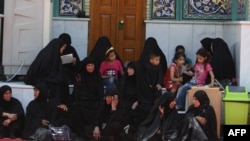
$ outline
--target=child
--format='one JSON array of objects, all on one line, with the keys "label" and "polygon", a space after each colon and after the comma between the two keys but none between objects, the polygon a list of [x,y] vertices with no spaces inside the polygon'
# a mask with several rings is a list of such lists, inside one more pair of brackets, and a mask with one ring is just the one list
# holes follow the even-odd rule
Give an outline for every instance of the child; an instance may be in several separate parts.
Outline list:
[{"label": "child", "polygon": [[106,51],[105,55],[106,59],[103,61],[102,62],[100,68],[100,72],[104,81],[104,86],[106,86],[106,90],[109,89],[117,89],[117,87],[119,75],[123,75],[123,67],[120,61],[116,59],[116,53],[114,48],[112,47],[111,47]]},{"label": "child", "polygon": [[158,53],[154,52],[152,53],[151,53],[149,57],[149,62],[151,63],[147,64],[146,65],[145,71],[146,76],[145,74],[146,79],[146,83],[148,83],[148,85],[151,90],[153,94],[155,94],[156,97],[157,95],[158,97],[159,91],[161,95],[161,91],[162,85],[161,87],[162,81],[162,76],[163,76],[160,64],[160,55]]},{"label": "child", "polygon": [[180,52],[184,54],[185,55],[185,59],[183,60],[185,60],[184,65],[183,69],[182,67],[183,71],[182,75],[183,79],[182,84],[184,84],[189,81],[192,77],[189,73],[187,73],[192,67],[192,60],[186,56],[185,51],[185,47],[181,45],[177,45],[179,46],[176,46],[175,51],[175,53]]},{"label": "child", "polygon": [[194,68],[195,73],[193,74],[194,76],[190,81],[186,83],[181,87],[179,88],[177,93],[176,108],[180,110],[184,110],[185,104],[186,93],[188,89],[192,88],[191,87],[196,85],[201,86],[205,85],[205,83],[208,73],[210,76],[211,80],[209,86],[214,86],[214,74],[212,70],[211,64],[209,62],[209,55],[205,49],[203,48],[202,48],[198,50],[196,54],[197,59]]},{"label": "child", "polygon": [[173,93],[177,93],[175,92],[179,89],[178,88],[182,86],[183,78],[181,75],[182,75],[182,69],[184,66],[183,67],[185,60],[185,55],[183,53],[179,52],[177,52],[174,57],[173,60],[174,60],[172,64],[170,65],[165,74],[164,79],[164,86],[167,90],[172,92]]}]

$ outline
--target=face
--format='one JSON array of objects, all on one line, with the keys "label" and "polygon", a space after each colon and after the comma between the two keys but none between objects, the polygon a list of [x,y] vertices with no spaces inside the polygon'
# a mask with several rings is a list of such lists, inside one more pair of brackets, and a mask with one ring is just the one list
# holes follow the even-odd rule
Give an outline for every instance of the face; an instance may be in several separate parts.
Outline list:
[{"label": "face", "polygon": [[87,72],[91,73],[94,72],[95,66],[94,64],[87,64],[86,68]]},{"label": "face", "polygon": [[110,52],[108,58],[111,62],[112,61],[116,59],[116,55],[115,52],[111,52],[111,54]]},{"label": "face", "polygon": [[12,94],[10,90],[7,90],[3,95],[3,100],[8,101],[10,101],[12,96]]},{"label": "face", "polygon": [[176,103],[176,99],[174,99],[174,100],[170,102],[169,107],[169,108],[173,109],[175,107]]},{"label": "face", "polygon": [[180,57],[176,60],[175,59],[175,63],[178,65],[176,66],[183,66],[185,62],[185,58],[182,56]]},{"label": "face", "polygon": [[34,95],[35,99],[39,96],[39,92],[40,92],[38,89],[34,88]]},{"label": "face", "polygon": [[198,101],[196,97],[193,97],[193,103],[195,108],[196,106],[196,108],[200,106],[200,102]]},{"label": "face", "polygon": [[135,75],[134,74],[135,72],[133,68],[128,67],[127,71],[128,75],[129,76]]},{"label": "face", "polygon": [[156,66],[160,64],[160,56],[158,56],[156,57],[150,58],[150,63],[155,66]]},{"label": "face", "polygon": [[60,54],[63,54],[64,50],[65,50],[67,45],[65,43],[60,49]]},{"label": "face", "polygon": [[207,58],[208,57],[204,57],[200,55],[197,55],[197,59],[198,63],[203,64]]}]

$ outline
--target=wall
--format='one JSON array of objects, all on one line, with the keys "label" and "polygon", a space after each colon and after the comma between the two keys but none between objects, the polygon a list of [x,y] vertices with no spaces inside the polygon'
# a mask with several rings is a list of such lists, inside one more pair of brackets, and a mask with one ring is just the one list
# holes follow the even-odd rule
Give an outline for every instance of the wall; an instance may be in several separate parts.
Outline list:
[{"label": "wall", "polygon": [[224,39],[227,43],[233,56],[236,63],[238,83],[242,86],[246,86],[250,90],[250,79],[246,79],[247,72],[250,68],[250,65],[246,64],[245,60],[247,60],[250,53],[250,49],[247,48],[250,43],[249,37],[250,35],[250,22],[195,22],[187,21],[183,22],[173,21],[158,21],[146,20],[146,38],[151,37],[151,36],[157,39],[159,45],[165,54],[169,65],[174,54],[174,50],[177,45],[181,44],[185,46],[186,50],[187,56],[192,59],[193,62],[195,62],[195,54],[197,49],[201,47],[200,41],[205,37],[212,37],[210,38],[220,37]]},{"label": "wall", "polygon": [[76,50],[81,60],[85,57],[87,56],[88,38],[88,25],[89,19],[87,18],[65,18],[59,17],[57,18],[53,18],[52,27],[52,38],[55,38],[59,36],[60,34],[65,32],[66,33],[70,34],[72,41],[72,45]]}]

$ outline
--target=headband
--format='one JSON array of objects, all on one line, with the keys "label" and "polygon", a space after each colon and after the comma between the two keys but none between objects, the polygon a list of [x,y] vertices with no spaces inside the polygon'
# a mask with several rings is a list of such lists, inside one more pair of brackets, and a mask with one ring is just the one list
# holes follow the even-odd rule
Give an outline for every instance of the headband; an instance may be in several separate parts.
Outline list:
[{"label": "headband", "polygon": [[110,51],[114,50],[114,47],[111,46],[106,52],[105,55],[107,55]]}]

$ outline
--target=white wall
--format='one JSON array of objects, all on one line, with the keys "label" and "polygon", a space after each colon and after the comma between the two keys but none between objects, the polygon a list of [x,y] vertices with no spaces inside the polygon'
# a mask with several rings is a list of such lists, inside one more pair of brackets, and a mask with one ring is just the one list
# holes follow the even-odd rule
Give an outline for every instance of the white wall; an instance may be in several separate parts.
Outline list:
[{"label": "white wall", "polygon": [[76,50],[80,59],[82,60],[83,58],[87,56],[88,40],[88,26],[89,18],[53,18],[52,27],[52,38],[57,38],[60,34],[65,32],[66,33],[70,34],[72,42],[72,45]]},{"label": "white wall", "polygon": [[239,86],[246,86],[250,91],[250,79],[246,77],[248,73],[247,73],[250,68],[250,63],[246,63],[246,61],[250,52],[248,45],[250,45],[250,22],[206,22],[172,21],[162,21],[146,20],[146,38],[153,37],[157,40],[159,45],[165,54],[169,65],[174,55],[175,47],[180,44],[185,46],[187,56],[192,59],[194,64],[196,58],[195,54],[197,50],[202,46],[200,42],[203,38],[208,37],[214,38],[217,37],[223,38],[227,43],[236,63],[236,67],[238,82]]}]

